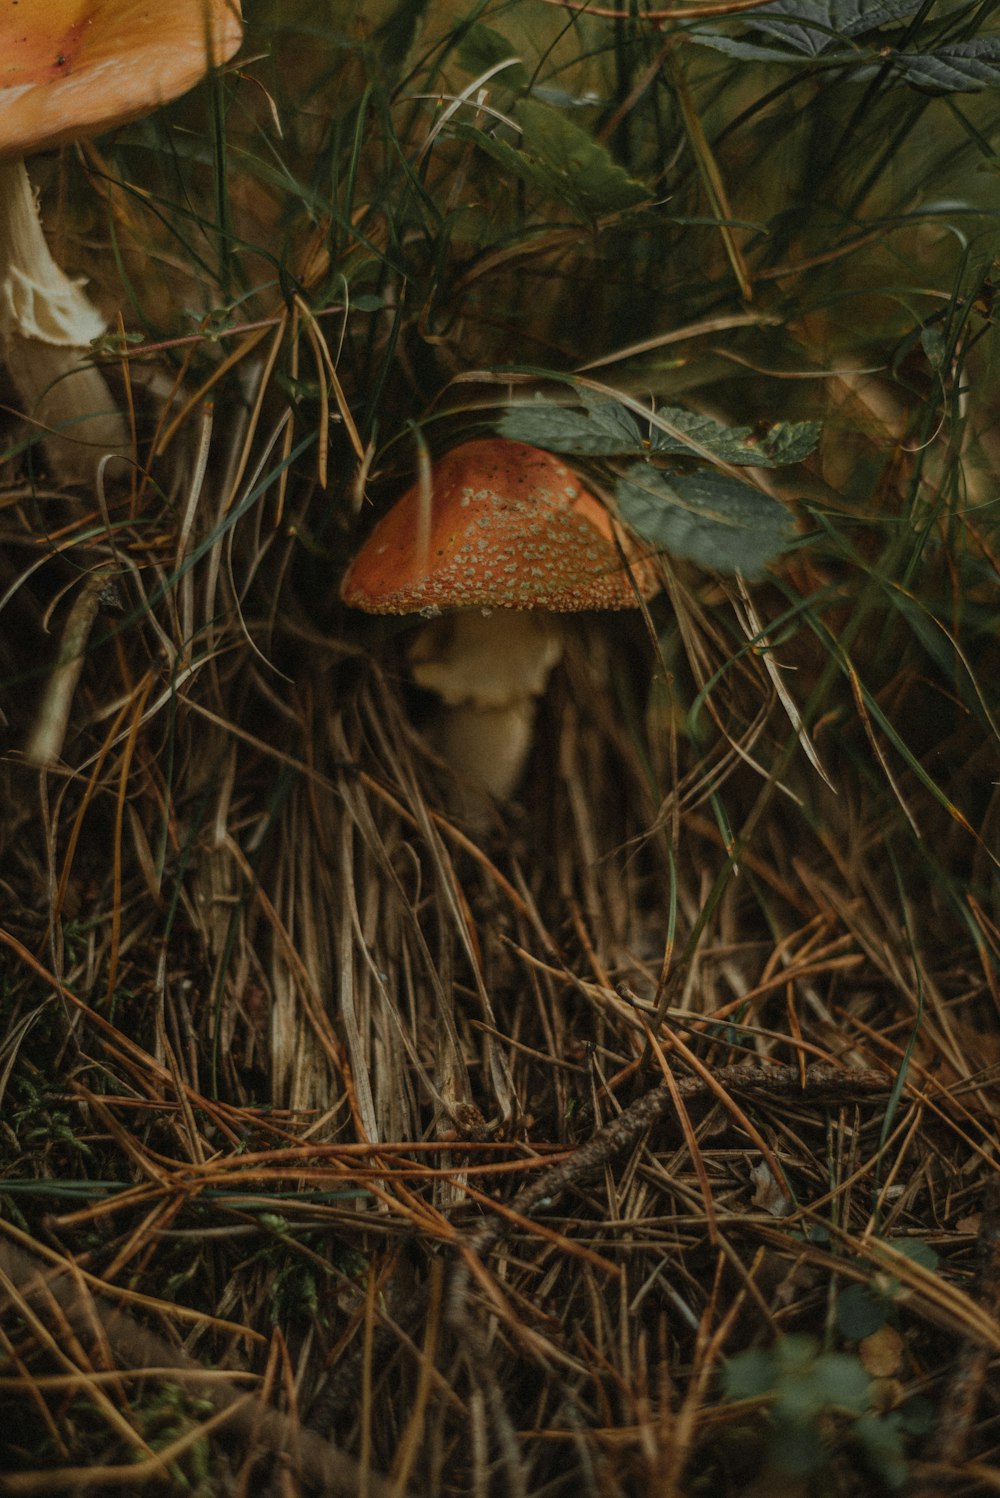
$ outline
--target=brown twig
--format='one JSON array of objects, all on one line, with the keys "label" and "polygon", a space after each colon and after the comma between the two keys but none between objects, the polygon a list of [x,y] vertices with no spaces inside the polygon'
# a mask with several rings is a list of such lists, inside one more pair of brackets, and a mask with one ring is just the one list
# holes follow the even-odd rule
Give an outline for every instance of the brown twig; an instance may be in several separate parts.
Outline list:
[{"label": "brown twig", "polygon": [[[675,1104],[672,1091],[662,1084],[641,1097],[603,1127],[568,1158],[555,1163],[520,1191],[509,1205],[511,1211],[528,1218],[541,1207],[553,1205],[559,1196],[585,1181],[626,1150],[635,1146],[645,1133],[670,1114]],[[716,1070],[712,1086],[699,1075],[676,1079],[676,1094],[684,1100],[713,1096],[720,1087],[758,1097],[796,1097],[809,1100],[832,1099],[844,1101],[888,1093],[892,1080],[879,1070],[852,1071],[819,1063],[806,1069],[804,1087],[798,1068],[792,1065],[739,1065]],[[509,1218],[498,1216],[468,1237],[466,1247],[481,1258],[493,1249],[507,1230]]]},{"label": "brown twig", "polygon": [[[553,1204],[566,1192],[584,1183],[636,1143],[675,1109],[675,1095],[665,1084],[651,1089],[594,1134],[571,1155],[542,1170],[499,1211],[475,1231],[461,1236],[456,1242],[457,1258],[446,1300],[446,1323],[464,1338],[468,1336],[467,1292],[471,1264],[488,1256],[514,1226]],[[806,1068],[804,1081],[797,1065],[739,1065],[717,1070],[712,1085],[698,1075],[676,1079],[676,1095],[685,1101],[714,1095],[719,1087],[758,1097],[848,1101],[888,1094],[892,1079],[879,1070],[852,1071],[821,1063]],[[358,1385],[357,1354],[343,1361],[310,1412],[309,1424],[320,1431],[332,1422],[342,1402],[353,1397]],[[409,1337],[419,1327],[424,1311],[424,1295],[418,1292],[395,1315],[402,1331]],[[388,1353],[391,1333],[386,1328],[376,1333],[375,1359]]]}]

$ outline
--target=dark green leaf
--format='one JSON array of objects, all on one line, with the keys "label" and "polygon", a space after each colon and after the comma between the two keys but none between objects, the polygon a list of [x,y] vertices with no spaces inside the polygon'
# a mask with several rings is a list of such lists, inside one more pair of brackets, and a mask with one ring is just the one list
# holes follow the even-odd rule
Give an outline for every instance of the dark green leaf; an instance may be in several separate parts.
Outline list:
[{"label": "dark green leaf", "polygon": [[938,1409],[934,1401],[925,1395],[917,1395],[903,1403],[898,1412],[901,1429],[908,1435],[916,1437],[924,1437],[931,1434],[936,1430],[939,1420]]},{"label": "dark green leaf", "polygon": [[816,55],[826,50],[839,39],[871,33],[887,22],[915,13],[919,8],[920,0],[773,0],[765,12],[754,14],[750,19],[753,26],[780,37],[800,52]]},{"label": "dark green leaf", "polygon": [[751,42],[742,36],[729,36],[723,31],[689,31],[691,42],[701,42],[703,46],[711,46],[714,52],[722,52],[728,57],[740,57],[751,63],[803,63],[810,60],[810,55],[800,51],[790,51],[784,46],[766,46],[761,42]]},{"label": "dark green leaf", "polygon": [[[458,49],[458,61],[461,67],[472,75],[479,76],[486,73],[499,64],[518,56],[518,50],[499,32],[483,23],[475,23],[464,35]],[[513,89],[519,90],[527,87],[529,82],[528,74],[521,62],[503,70],[498,80]]]},{"label": "dark green leaf", "polygon": [[766,1397],[774,1393],[777,1376],[776,1361],[772,1350],[750,1349],[729,1359],[722,1371],[722,1384],[724,1396],[732,1400],[753,1399]]},{"label": "dark green leaf", "polygon": [[590,221],[605,214],[619,212],[651,198],[650,190],[616,163],[608,150],[557,110],[531,99],[520,102],[516,114],[523,131],[519,149],[496,136],[469,125],[456,124],[452,130],[459,138],[471,140],[515,177],[542,191],[548,197],[562,202],[580,219]]},{"label": "dark green leaf", "polygon": [[859,1341],[877,1331],[886,1321],[888,1308],[885,1299],[872,1291],[867,1285],[853,1284],[839,1294],[836,1305],[836,1317],[838,1329],[845,1338],[852,1341]]},{"label": "dark green leaf", "polygon": [[814,450],[822,428],[818,422],[778,422],[761,432],[750,426],[728,427],[708,417],[679,408],[662,407],[655,414],[670,426],[670,432],[651,424],[647,438],[632,413],[619,403],[583,391],[581,395],[584,411],[536,398],[533,403],[511,407],[500,420],[499,429],[504,436],[563,453],[609,456],[640,455],[648,451],[666,454],[708,456],[733,465],[769,467],[800,461]]},{"label": "dark green leaf", "polygon": [[502,139],[477,127],[458,122],[450,127],[454,137],[473,143],[500,165],[507,174],[548,195],[553,195],[548,176],[540,163],[527,153],[512,146]]},{"label": "dark green leaf", "polygon": [[665,407],[658,410],[657,416],[669,422],[675,432],[669,433],[654,427],[651,436],[652,451],[678,454],[692,451],[692,442],[702,451],[721,461],[736,465],[771,467],[802,460],[816,448],[822,425],[816,422],[776,423],[761,434],[752,426],[728,427],[709,418],[678,408]]},{"label": "dark green leaf", "polygon": [[628,410],[615,401],[593,398],[586,400],[585,411],[538,399],[533,404],[510,407],[498,423],[502,436],[562,453],[610,456],[644,452],[643,436],[638,425]]},{"label": "dark green leaf", "polygon": [[[784,47],[770,46],[713,30],[693,30],[688,34],[690,39],[725,55],[750,61],[790,63],[802,65],[811,61],[811,54],[790,50]],[[845,61],[853,60],[853,56]]]},{"label": "dark green leaf", "polygon": [[981,37],[969,42],[953,44],[924,55],[896,53],[893,58],[893,68],[906,82],[914,86],[938,92],[972,92],[1000,85],[1000,37]]},{"label": "dark green leaf", "polygon": [[[843,44],[848,38],[873,36],[883,24],[914,14],[921,0],[775,0],[766,10],[748,17],[747,31],[736,37],[708,27],[690,34],[701,43],[730,55],[764,61],[807,62],[821,57],[825,65],[835,62],[851,67],[864,62],[870,64],[874,54],[870,48],[845,50]],[[752,38],[769,35],[782,44],[779,48]]]},{"label": "dark green leaf", "polygon": [[767,1446],[772,1466],[791,1477],[804,1477],[822,1467],[829,1461],[829,1455],[820,1430],[816,1423],[777,1419]]},{"label": "dark green leaf", "polygon": [[758,449],[766,452],[769,461],[767,466],[780,466],[802,461],[816,449],[822,432],[822,424],[817,421],[806,421],[792,422],[780,421],[774,423],[758,441]]},{"label": "dark green leaf", "polygon": [[553,184],[567,203],[588,218],[628,208],[651,197],[647,187],[630,176],[613,158],[608,150],[558,111],[537,101],[527,100],[518,107],[518,118],[523,130],[523,148],[541,163]]},{"label": "dark green leaf", "polygon": [[904,1452],[902,1436],[902,1423],[896,1411],[882,1416],[871,1413],[865,1414],[855,1421],[852,1432],[855,1440],[861,1444],[868,1460],[888,1486],[895,1489],[901,1488],[906,1482],[909,1474]]},{"label": "dark green leaf", "polygon": [[642,538],[675,555],[722,572],[740,572],[750,579],[758,575],[789,543],[795,531],[789,513],[781,504],[741,481],[709,471],[684,476],[660,471],[645,463],[634,464],[619,481],[616,490],[620,515]]},{"label": "dark green leaf", "polygon": [[939,1257],[935,1250],[928,1244],[918,1239],[890,1239],[889,1242],[892,1249],[922,1267],[932,1271],[938,1269]]},{"label": "dark green leaf", "polygon": [[824,1353],[816,1361],[813,1372],[813,1385],[815,1393],[822,1406],[831,1406],[859,1413],[869,1408],[871,1397],[871,1378],[858,1358],[850,1353]]}]

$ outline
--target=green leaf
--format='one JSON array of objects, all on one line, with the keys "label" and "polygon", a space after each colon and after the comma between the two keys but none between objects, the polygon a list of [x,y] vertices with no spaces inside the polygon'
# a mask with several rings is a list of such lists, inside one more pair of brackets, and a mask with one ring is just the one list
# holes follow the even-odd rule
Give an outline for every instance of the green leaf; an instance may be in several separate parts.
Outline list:
[{"label": "green leaf", "polygon": [[845,1338],[852,1341],[859,1341],[877,1331],[886,1322],[888,1309],[885,1299],[864,1284],[852,1284],[838,1295],[836,1305],[836,1317],[838,1329]]},{"label": "green leaf", "polygon": [[851,1354],[830,1352],[824,1354],[816,1360],[812,1373],[812,1388],[815,1399],[821,1407],[833,1406],[859,1414],[869,1408],[871,1400],[871,1379],[857,1356]]},{"label": "green leaf", "polygon": [[894,1489],[903,1487],[909,1475],[902,1439],[902,1423],[897,1412],[892,1412],[884,1416],[877,1416],[872,1413],[864,1414],[855,1421],[852,1432],[854,1439],[861,1444],[868,1460],[887,1484]]},{"label": "green leaf", "polygon": [[750,445],[752,450],[766,453],[768,462],[758,466],[780,466],[802,461],[816,450],[822,431],[822,423],[818,421],[777,421],[761,436],[755,434]]},{"label": "green leaf", "polygon": [[540,161],[559,195],[571,206],[575,206],[583,217],[592,218],[631,207],[650,198],[650,190],[616,163],[608,150],[558,111],[540,102],[528,100],[520,104],[517,113],[523,132],[523,147]]},{"label": "green leaf", "polygon": [[754,14],[750,19],[754,27],[780,37],[800,52],[815,56],[826,50],[838,39],[871,33],[887,22],[915,13],[920,8],[920,0],[773,0],[765,12]]},{"label": "green leaf", "polygon": [[[480,76],[500,64],[518,56],[518,50],[499,32],[483,23],[475,23],[466,32],[459,46],[457,55],[459,64],[464,70],[475,76]],[[521,62],[502,71],[499,81],[516,90],[527,88],[529,81],[528,75]]]},{"label": "green leaf", "polygon": [[791,517],[783,505],[741,481],[709,471],[684,476],[658,470],[645,463],[634,464],[619,481],[615,492],[621,516],[643,540],[703,566],[727,573],[739,571],[749,578],[756,577],[791,541],[794,531]]},{"label": "green leaf", "polygon": [[654,427],[651,439],[651,449],[658,453],[680,454],[692,451],[692,443],[718,460],[732,464],[770,467],[800,461],[814,451],[822,428],[819,422],[779,422],[762,432],[751,426],[728,427],[710,418],[678,408],[663,407],[655,414],[670,423],[676,432],[670,433]]},{"label": "green leaf", "polygon": [[896,53],[892,59],[894,69],[909,85],[937,92],[975,92],[1000,84],[1000,37],[981,37],[972,41],[952,44],[923,55]]},{"label": "green leaf", "polygon": [[939,1421],[938,1407],[932,1399],[925,1395],[915,1395],[901,1406],[898,1411],[900,1428],[905,1434],[915,1437],[925,1437],[932,1434],[937,1428]]},{"label": "green leaf", "polygon": [[503,436],[562,453],[608,456],[643,453],[645,445],[639,426],[629,411],[615,401],[592,397],[584,392],[585,410],[564,406],[537,398],[534,404],[510,407],[500,420],[499,430]]},{"label": "green leaf", "polygon": [[812,54],[793,51],[786,48],[758,43],[713,30],[693,30],[688,33],[689,39],[725,55],[743,60],[754,61],[788,63],[802,65],[812,60]]},{"label": "green leaf", "polygon": [[928,1244],[918,1239],[898,1239],[894,1238],[887,1240],[894,1251],[899,1254],[904,1256],[922,1267],[932,1271],[937,1269],[939,1262],[939,1257],[935,1250]]},{"label": "green leaf", "polygon": [[[850,69],[856,78],[886,67],[879,46],[879,28],[891,21],[904,19],[919,10],[920,0],[775,0],[765,11],[747,17],[747,30],[736,36],[710,28],[690,32],[691,38],[728,55],[757,60],[804,64],[820,59],[825,66],[840,65]],[[866,38],[847,50],[843,44],[854,38]],[[782,45],[754,40],[763,35]]]},{"label": "green leaf", "polygon": [[725,1397],[732,1400],[757,1399],[771,1395],[775,1389],[777,1373],[775,1356],[772,1350],[750,1349],[730,1358],[722,1371],[722,1386]]},{"label": "green leaf", "polygon": [[581,220],[591,221],[605,214],[620,212],[650,199],[651,191],[617,164],[607,149],[557,110],[537,100],[522,100],[515,113],[522,128],[521,147],[515,148],[497,136],[472,126],[456,123],[452,132],[460,138],[472,141],[512,175],[568,207]]},{"label": "green leaf", "polygon": [[802,1478],[826,1465],[830,1457],[820,1430],[815,1423],[776,1419],[768,1444],[768,1453],[772,1465],[787,1476]]},{"label": "green leaf", "polygon": [[652,424],[647,440],[633,414],[619,403],[582,390],[583,411],[537,398],[533,403],[511,407],[500,420],[499,429],[504,436],[563,453],[609,456],[640,455],[650,451],[667,454],[708,456],[730,464],[769,467],[800,461],[814,451],[822,428],[819,422],[778,422],[762,432],[751,426],[728,427],[704,415],[694,414],[682,408],[661,407],[655,415],[670,425],[671,432]]},{"label": "green leaf", "polygon": [[473,143],[493,159],[510,176],[517,179],[547,195],[551,195],[549,179],[542,165],[526,152],[515,148],[500,138],[477,127],[458,122],[450,126],[453,137]]}]

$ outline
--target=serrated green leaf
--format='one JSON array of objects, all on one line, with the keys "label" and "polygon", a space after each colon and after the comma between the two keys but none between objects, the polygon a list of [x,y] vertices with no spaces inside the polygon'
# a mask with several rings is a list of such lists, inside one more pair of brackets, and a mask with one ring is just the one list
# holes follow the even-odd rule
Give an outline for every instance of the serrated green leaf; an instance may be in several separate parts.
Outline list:
[{"label": "serrated green leaf", "polygon": [[654,452],[677,454],[692,451],[691,442],[697,444],[697,450],[709,453],[720,461],[736,465],[770,467],[801,461],[815,449],[822,429],[819,422],[777,422],[762,433],[750,426],[728,427],[710,418],[678,408],[663,407],[655,413],[675,428],[672,434],[653,427],[650,447]]},{"label": "serrated green leaf", "polygon": [[617,503],[622,517],[642,539],[675,555],[722,572],[740,572],[749,579],[760,575],[768,564],[787,547],[795,531],[786,507],[741,481],[708,470],[684,476],[658,470],[646,463],[633,464],[616,486]]},{"label": "serrated green leaf", "polygon": [[728,427],[708,417],[670,406],[657,409],[656,416],[670,425],[670,432],[652,424],[646,438],[632,413],[620,403],[582,391],[583,411],[538,398],[532,403],[508,408],[498,426],[503,436],[559,452],[595,456],[641,455],[649,451],[663,454],[709,456],[731,465],[774,467],[802,460],[815,449],[822,428],[819,422],[777,422],[762,432],[751,426]]},{"label": "serrated green leaf", "polygon": [[822,431],[822,423],[818,421],[801,421],[793,422],[781,421],[774,423],[765,434],[757,439],[758,450],[765,451],[769,460],[767,466],[782,466],[802,461],[816,450]]},{"label": "serrated green leaf", "polygon": [[765,11],[754,15],[749,19],[754,27],[781,37],[797,50],[814,56],[829,49],[840,38],[858,36],[875,31],[887,22],[903,18],[916,12],[922,0],[772,0]]},{"label": "serrated green leaf", "polygon": [[688,38],[724,55],[743,60],[804,65],[812,61],[813,54],[790,50],[784,47],[770,46],[718,31],[705,29],[688,32]]},{"label": "serrated green leaf", "polygon": [[613,158],[608,150],[556,109],[535,100],[525,100],[518,106],[517,115],[523,130],[523,147],[540,161],[564,200],[587,218],[622,210],[649,199],[651,194],[646,186],[629,175]]},{"label": "serrated green leaf", "polygon": [[[518,56],[518,51],[499,31],[482,23],[474,23],[461,39],[457,54],[459,65],[466,71],[475,76],[480,76],[501,63]],[[528,87],[529,79],[526,69],[519,63],[504,70],[501,81],[513,89],[520,90]]]},{"label": "serrated green leaf", "polygon": [[904,81],[913,86],[938,92],[974,92],[1000,84],[1000,37],[981,37],[969,42],[956,43],[923,55],[912,55],[904,52],[896,53],[892,60],[894,70]]},{"label": "serrated green leaf", "polygon": [[[903,19],[919,10],[920,0],[774,0],[765,11],[748,16],[747,31],[737,37],[707,27],[689,34],[699,42],[729,55],[758,60],[806,63],[821,58],[824,64],[836,62],[852,68],[872,59],[872,49],[844,51],[842,43],[846,40],[875,33],[887,22]],[[782,44],[779,48],[752,38],[769,35]]]},{"label": "serrated green leaf", "polygon": [[502,139],[475,126],[457,122],[450,127],[452,135],[475,145],[494,160],[510,176],[517,179],[547,195],[551,195],[549,179],[543,167],[527,153],[512,146]]},{"label": "serrated green leaf", "polygon": [[753,434],[752,426],[727,427],[711,418],[687,411],[681,408],[664,407],[658,409],[656,414],[671,425],[675,431],[668,432],[654,426],[651,435],[651,451],[664,454],[690,454],[692,450],[707,453],[721,461],[737,464],[753,461],[746,456],[746,442]]},{"label": "serrated green leaf", "polygon": [[616,163],[608,150],[557,110],[537,100],[523,100],[515,111],[523,133],[518,149],[498,137],[472,126],[457,123],[452,130],[458,138],[472,141],[512,175],[567,206],[581,220],[591,221],[605,214],[621,212],[651,198],[650,190]]},{"label": "serrated green leaf", "polygon": [[630,412],[616,401],[597,399],[587,401],[585,411],[538,399],[533,404],[510,407],[499,422],[499,430],[503,436],[561,453],[609,456],[641,453],[646,449],[640,429]]}]

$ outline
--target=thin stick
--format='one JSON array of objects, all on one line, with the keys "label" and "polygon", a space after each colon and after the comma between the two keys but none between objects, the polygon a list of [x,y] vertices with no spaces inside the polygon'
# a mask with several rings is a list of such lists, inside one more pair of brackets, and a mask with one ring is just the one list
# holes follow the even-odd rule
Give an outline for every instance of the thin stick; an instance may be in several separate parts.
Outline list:
[{"label": "thin stick", "polygon": [[29,764],[47,769],[56,763],[61,753],[73,698],[82,669],[90,633],[100,605],[101,596],[114,572],[113,564],[107,563],[97,567],[87,576],[66,620],[56,664],[49,678],[35,724],[24,751]]}]

